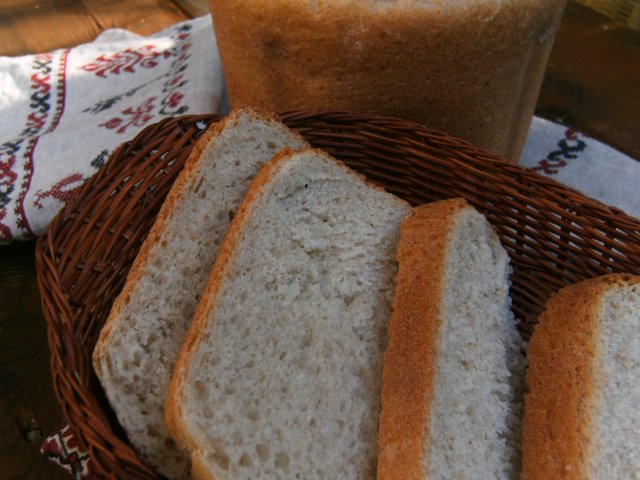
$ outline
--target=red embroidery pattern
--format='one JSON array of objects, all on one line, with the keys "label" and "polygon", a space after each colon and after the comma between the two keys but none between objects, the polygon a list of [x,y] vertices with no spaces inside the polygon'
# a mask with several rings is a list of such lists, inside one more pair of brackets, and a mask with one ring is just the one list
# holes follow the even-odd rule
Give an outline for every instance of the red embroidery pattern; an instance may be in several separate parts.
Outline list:
[{"label": "red embroidery pattern", "polygon": [[2,209],[1,211],[0,209],[0,239],[4,242],[10,242],[13,237],[10,228],[5,224],[1,222],[4,221],[7,212],[6,209]]},{"label": "red embroidery pattern", "polygon": [[[185,95],[179,91],[188,82],[183,73],[188,67],[188,61],[192,44],[190,31],[193,26],[186,24],[178,27],[176,33],[171,37],[175,44],[161,53],[163,58],[173,57],[172,62],[167,72],[155,78],[109,98],[100,99],[91,106],[82,110],[96,115],[111,109],[120,102],[136,95],[142,90],[151,86],[157,89],[161,88],[161,95],[159,103],[160,109],[156,112],[160,115],[175,116],[183,114],[189,110],[188,106],[183,104]],[[100,126],[111,126],[117,122],[113,119]],[[159,82],[163,82],[161,87],[155,85]]]},{"label": "red embroidery pattern", "polygon": [[[61,202],[65,203],[69,201],[77,190],[79,189],[84,179],[81,173],[75,173],[57,182],[51,189],[45,191],[39,190],[35,195],[36,198],[33,203],[34,206],[40,209],[44,209],[44,205],[42,204],[42,200],[51,197]],[[65,188],[76,183],[76,186],[69,188]]]},{"label": "red embroidery pattern", "polygon": [[76,480],[96,480],[99,478],[95,473],[95,467],[89,455],[81,450],[76,438],[70,428],[65,424],[59,431],[47,438],[41,447],[41,453],[45,455],[48,459],[62,467],[65,470]]},{"label": "red embroidery pattern", "polygon": [[154,118],[153,111],[155,107],[154,103],[153,103],[156,97],[151,97],[135,108],[130,107],[125,109],[121,113],[129,117],[128,119],[117,117],[113,118],[106,122],[98,125],[111,129],[117,129],[116,132],[120,134],[125,133],[128,127],[132,126],[142,127],[149,121]]},{"label": "red embroidery pattern", "polygon": [[65,49],[61,57],[57,75],[57,96],[54,115],[51,125],[47,131],[47,133],[51,132],[57,128],[65,109],[66,99],[66,82],[67,62],[70,51],[70,49]]},{"label": "red embroidery pattern", "polygon": [[585,150],[587,144],[579,138],[576,132],[572,129],[566,129],[564,138],[557,143],[558,149],[548,154],[546,158],[539,161],[537,166],[533,167],[532,169],[547,175],[555,175],[563,168],[568,165],[569,161],[577,158],[579,153]]},{"label": "red embroidery pattern", "polygon": [[67,60],[70,49],[65,49],[61,55],[56,73],[57,81],[56,95],[53,114],[49,128],[43,132],[44,127],[52,106],[51,101],[51,78],[53,55],[48,53],[35,56],[34,67],[39,70],[31,76],[32,84],[31,107],[35,110],[28,117],[27,127],[24,133],[29,132],[30,137],[22,157],[26,160],[23,165],[24,175],[18,200],[15,211],[18,217],[17,226],[31,236],[35,236],[25,212],[24,201],[31,184],[34,167],[34,153],[40,134],[53,132],[58,125],[64,110],[66,86],[66,70]]},{"label": "red embroidery pattern", "polygon": [[164,83],[162,91],[165,95],[161,101],[161,108],[159,112],[162,115],[177,116],[185,113],[190,108],[185,105],[180,105],[185,96],[177,91],[188,82],[182,73],[188,66],[187,62],[190,56],[189,51],[192,45],[190,32],[191,25],[183,25],[180,29],[178,34],[173,37],[176,41],[175,50],[177,58],[172,62],[171,69],[168,80]]},{"label": "red embroidery pattern", "polygon": [[10,194],[13,190],[17,175],[13,170],[16,160],[15,156],[11,156],[6,160],[2,160],[2,153],[0,153],[0,235],[0,241],[5,242],[9,242],[12,238],[11,229],[4,223],[7,212],[5,207],[10,201]]},{"label": "red embroidery pattern", "polygon": [[[33,169],[33,151],[37,142],[37,137],[45,127],[50,108],[51,87],[50,83],[52,68],[53,54],[47,53],[34,56],[32,66],[34,72],[30,75],[31,83],[31,92],[29,105],[32,110],[28,116],[26,124],[20,135],[16,140],[4,143],[0,148],[0,154],[9,155],[9,159],[3,163],[2,199],[0,221],[6,221],[7,214],[6,207],[12,201],[11,196],[20,182],[17,196],[14,207],[14,212],[16,216],[15,225],[18,231],[22,231],[33,236],[24,212],[23,201],[29,186]],[[2,242],[9,242],[14,238],[9,226],[3,223],[0,226],[0,234]],[[22,165],[24,173],[20,181],[17,173],[12,170],[18,157],[25,159]]]},{"label": "red embroidery pattern", "polygon": [[[30,81],[31,92],[29,99],[30,112],[27,116],[25,125],[18,137],[0,145],[0,243],[8,243],[16,236],[34,236],[26,216],[24,201],[30,186],[34,168],[34,153],[40,135],[53,131],[57,127],[64,110],[66,65],[69,49],[59,54],[58,70],[54,73],[53,63],[55,58],[54,54],[48,53],[35,55],[32,59]],[[11,218],[7,209],[10,204],[15,217]],[[54,75],[57,81],[55,92],[53,86]]]},{"label": "red embroidery pattern", "polygon": [[160,52],[156,50],[154,45],[146,45],[136,49],[128,48],[123,51],[108,55],[101,55],[92,63],[87,64],[81,67],[84,71],[94,72],[96,76],[104,78],[111,74],[118,75],[122,72],[130,73],[134,73],[137,66],[148,69],[156,67],[159,63],[155,60],[159,57],[167,58],[173,54],[168,50]]},{"label": "red embroidery pattern", "polygon": [[172,108],[176,108],[180,103],[184,97],[183,93],[175,92],[171,94],[170,94],[167,99],[166,101],[166,105]]}]

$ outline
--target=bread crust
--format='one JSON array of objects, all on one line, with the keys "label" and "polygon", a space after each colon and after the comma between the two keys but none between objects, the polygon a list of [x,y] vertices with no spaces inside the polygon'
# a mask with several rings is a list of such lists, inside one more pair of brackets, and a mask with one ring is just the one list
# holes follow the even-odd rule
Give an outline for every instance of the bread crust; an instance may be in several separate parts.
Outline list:
[{"label": "bread crust", "polygon": [[275,114],[260,111],[248,108],[233,111],[219,122],[212,124],[195,145],[161,207],[157,217],[138,253],[127,276],[124,287],[115,300],[108,317],[101,331],[92,356],[93,367],[101,382],[108,373],[103,371],[103,364],[108,361],[110,344],[113,340],[113,333],[121,317],[122,311],[129,301],[130,296],[140,280],[147,272],[150,259],[153,254],[164,247],[161,243],[164,233],[176,207],[181,202],[203,167],[204,158],[203,153],[217,136],[225,129],[233,127],[242,115],[248,115],[260,118],[265,121],[279,121]]},{"label": "bread crust", "polygon": [[275,114],[248,108],[235,110],[218,122],[211,125],[197,142],[186,161],[184,166],[174,183],[161,207],[157,217],[139,251],[132,265],[122,290],[114,302],[108,317],[101,331],[93,353],[93,367],[100,377],[103,373],[99,359],[105,359],[108,354],[107,350],[111,334],[120,316],[121,309],[128,303],[128,296],[145,272],[152,251],[157,248],[167,224],[176,206],[186,193],[186,188],[192,181],[194,176],[198,174],[203,161],[202,154],[212,140],[220,134],[224,129],[233,125],[237,122],[238,117],[242,112],[262,117],[266,120],[279,121]]},{"label": "bread crust", "polygon": [[389,326],[389,344],[384,356],[382,399],[379,439],[378,480],[417,480],[426,478],[422,470],[423,452],[428,450],[430,415],[433,397],[439,332],[441,324],[441,299],[444,287],[445,261],[450,242],[455,216],[464,209],[471,208],[464,199],[457,198],[432,203],[414,208],[411,215],[402,223],[397,258],[399,263],[392,317]]},{"label": "bread crust", "polygon": [[[191,361],[204,337],[209,321],[215,322],[215,317],[212,313],[228,269],[238,250],[245,226],[254,210],[259,204],[259,199],[265,188],[280,169],[298,153],[304,151],[311,151],[338,166],[347,172],[362,179],[362,175],[346,167],[343,163],[332,158],[324,151],[317,149],[296,150],[284,149],[269,162],[262,167],[251,183],[247,192],[230,225],[226,236],[219,251],[201,301],[197,308],[192,322],[180,351],[170,386],[165,412],[167,428],[179,447],[190,451],[193,465],[192,474],[195,480],[216,480],[215,475],[206,466],[204,459],[206,452],[202,451],[198,440],[190,430],[186,418],[188,414],[185,403],[184,391]],[[385,190],[371,183],[367,182],[370,187],[381,190]],[[406,205],[402,199],[392,197],[400,203]]]},{"label": "bread crust", "polygon": [[[185,418],[187,415],[184,397],[184,388],[189,368],[193,355],[203,340],[203,335],[205,331],[223,279],[231,261],[236,254],[237,245],[248,217],[255,206],[255,201],[271,178],[279,164],[275,158],[262,167],[251,183],[240,206],[236,212],[218,252],[214,265],[201,299],[195,311],[193,319],[179,353],[177,362],[173,372],[165,409],[165,419],[168,430],[180,448],[190,451],[193,465],[199,468],[193,468],[192,473],[195,479],[205,479],[208,471],[202,464],[198,441],[191,433]],[[284,152],[275,157],[283,158]]]},{"label": "bread crust", "polygon": [[111,334],[119,319],[122,310],[129,300],[129,295],[135,287],[140,279],[145,273],[150,256],[153,250],[157,248],[168,221],[176,205],[184,195],[185,187],[198,171],[203,151],[212,139],[218,135],[226,125],[233,122],[235,117],[231,116],[211,126],[198,141],[186,161],[183,169],[178,176],[167,196],[160,210],[156,219],[131,266],[122,290],[115,300],[108,317],[100,332],[99,337],[93,352],[93,366],[99,377],[104,376],[100,360],[105,360],[108,355],[108,347],[111,340]]},{"label": "bread crust", "polygon": [[[408,119],[438,130],[443,130],[504,155],[513,156],[519,147],[509,151],[509,145],[524,143],[539,86],[542,72],[553,43],[553,35],[548,35],[559,21],[564,0],[476,1],[472,2],[390,1],[256,0],[249,2],[209,0],[230,102],[233,107],[256,106],[282,112],[291,110],[319,108],[372,112]],[[470,17],[490,18],[490,28],[482,29]],[[477,81],[465,80],[459,69],[472,71]],[[451,110],[466,112],[464,117],[452,122]],[[452,78],[464,82],[465,88],[452,88]],[[459,48],[459,39],[469,39],[470,48]],[[522,41],[520,29],[529,33],[530,41]],[[532,8],[535,3],[545,7]]]},{"label": "bread crust", "polygon": [[549,299],[532,336],[528,352],[529,367],[527,374],[528,393],[525,397],[525,409],[523,429],[523,461],[522,480],[555,479],[586,479],[592,476],[589,467],[589,452],[592,434],[592,416],[597,386],[596,370],[598,326],[604,294],[610,289],[640,283],[640,277],[628,274],[609,274],[574,284],[560,290]]},{"label": "bread crust", "polygon": [[[207,130],[194,147],[183,168],[167,196],[149,233],[138,253],[127,276],[122,290],[116,298],[100,334],[92,355],[92,361],[94,369],[101,382],[107,381],[107,373],[103,369],[103,364],[107,363],[110,356],[109,350],[115,330],[121,318],[122,311],[129,302],[130,296],[147,270],[152,253],[157,249],[162,248],[161,241],[162,237],[176,204],[180,202],[185,193],[185,188],[192,182],[193,176],[198,174],[202,153],[211,140],[219,134],[227,123],[231,123],[235,120],[231,118],[213,125]],[[108,385],[104,385],[105,391]]]}]

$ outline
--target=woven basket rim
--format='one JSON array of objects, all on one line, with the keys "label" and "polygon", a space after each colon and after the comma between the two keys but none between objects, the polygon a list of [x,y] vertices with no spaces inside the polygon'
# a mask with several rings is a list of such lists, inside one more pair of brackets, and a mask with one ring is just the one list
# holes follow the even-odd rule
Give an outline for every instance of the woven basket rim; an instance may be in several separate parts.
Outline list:
[{"label": "woven basket rim", "polygon": [[[544,298],[560,286],[590,276],[617,271],[640,273],[640,222],[614,207],[607,206],[557,182],[454,137],[401,119],[348,111],[309,110],[281,113],[283,122],[306,137],[313,146],[324,149],[394,193],[413,204],[461,195],[488,217],[514,261],[514,310],[540,309]],[[191,115],[167,119],[144,129],[134,139],[121,145],[102,168],[85,183],[71,202],[57,214],[46,233],[36,241],[36,266],[48,333],[55,392],[69,426],[77,433],[79,444],[88,450],[97,471],[104,477],[157,478],[157,474],[137,457],[114,420],[91,366],[91,352],[100,320],[123,283],[125,275],[168,190],[204,128],[221,118],[215,115]],[[136,213],[127,218],[122,205],[135,206]],[[534,320],[522,319],[524,332],[529,332]],[[548,230],[535,230],[531,225],[550,225]]]}]

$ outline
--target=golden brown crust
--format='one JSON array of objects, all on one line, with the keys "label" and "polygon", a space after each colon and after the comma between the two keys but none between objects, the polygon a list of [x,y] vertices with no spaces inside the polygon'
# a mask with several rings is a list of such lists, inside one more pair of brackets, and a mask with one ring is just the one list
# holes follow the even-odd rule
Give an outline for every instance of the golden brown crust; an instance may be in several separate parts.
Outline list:
[{"label": "golden brown crust", "polygon": [[[252,181],[239,208],[230,224],[229,228],[216,257],[213,268],[203,293],[202,299],[196,309],[193,319],[179,353],[170,384],[165,413],[165,418],[168,430],[180,448],[195,452],[199,447],[197,440],[191,436],[190,431],[185,419],[187,414],[184,410],[184,387],[191,359],[203,338],[203,334],[206,330],[216,298],[230,262],[236,253],[236,249],[249,216],[255,206],[256,200],[279,167],[281,163],[289,157],[287,148],[262,167]],[[197,453],[192,453],[192,459],[196,459]]]},{"label": "golden brown crust", "polygon": [[191,474],[193,480],[217,480],[215,475],[213,473],[208,467],[205,459],[198,451],[194,451],[191,456],[192,465]]},{"label": "golden brown crust", "polygon": [[591,419],[596,383],[597,330],[603,294],[613,287],[639,283],[640,277],[626,274],[611,274],[580,282],[561,289],[549,299],[532,336],[527,355],[529,363],[527,378],[528,393],[525,398],[525,410],[523,428],[523,461],[522,480],[581,479],[591,478],[588,455],[591,437]]},{"label": "golden brown crust", "polygon": [[422,468],[423,453],[428,448],[430,415],[436,367],[438,337],[441,324],[441,299],[443,290],[445,262],[455,215],[463,209],[470,208],[464,199],[451,199],[416,207],[408,218],[402,223],[397,255],[399,267],[396,283],[393,314],[389,326],[389,345],[384,355],[383,378],[379,441],[378,480],[415,480],[428,478]]},{"label": "golden brown crust", "polygon": [[[435,1],[388,1],[256,0],[239,2],[234,0],[209,0],[230,102],[233,107],[256,106],[281,112],[300,109],[317,108],[373,112],[408,119],[467,139],[483,147],[491,146],[500,154],[513,154],[524,142],[547,58],[553,43],[553,27],[558,23],[564,0],[542,0],[462,2],[449,8],[434,7]],[[473,77],[484,81],[468,81],[452,95],[452,79],[460,78],[460,69],[473,72]],[[491,18],[491,28],[481,29],[469,16]],[[466,111],[463,121],[456,115],[454,123],[451,111]],[[523,8],[522,3],[547,5],[539,8]],[[466,39],[471,48],[459,48],[461,39]],[[508,146],[515,143],[518,147],[509,152]],[[530,41],[522,41],[521,35],[527,35]],[[465,4],[473,4],[472,12]]]}]

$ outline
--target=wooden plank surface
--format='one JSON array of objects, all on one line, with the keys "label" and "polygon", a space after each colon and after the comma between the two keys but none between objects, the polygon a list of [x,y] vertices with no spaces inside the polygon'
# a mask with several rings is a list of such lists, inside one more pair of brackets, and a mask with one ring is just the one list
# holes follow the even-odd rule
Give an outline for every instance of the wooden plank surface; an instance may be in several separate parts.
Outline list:
[{"label": "wooden plank surface", "polygon": [[58,0],[1,0],[0,5],[0,55],[12,56],[47,51],[57,48],[68,47],[92,41],[99,33],[108,28],[124,28],[143,35],[148,35],[176,22],[190,18],[178,1],[162,0],[67,0],[62,2]]},{"label": "wooden plank surface", "polygon": [[2,284],[0,291],[0,400],[0,479],[54,479],[63,478],[62,471],[43,458],[38,449],[46,435],[58,428],[63,420],[53,393],[49,365],[49,352],[46,335],[46,327],[40,307],[40,300],[37,289],[33,257],[33,242],[3,247],[0,251],[0,277]]},{"label": "wooden plank surface", "polygon": [[[570,0],[558,34],[545,79],[537,112],[547,118],[563,121],[640,159],[640,89],[637,84],[640,70],[640,35]],[[0,248],[0,479],[57,479],[66,477],[37,452],[41,439],[55,429],[61,421],[61,415],[51,388],[46,332],[36,285],[33,255],[35,242],[25,242]],[[106,28],[120,27],[142,34],[150,34],[178,21],[207,13],[207,1],[201,0],[0,0],[0,55],[18,55],[46,51],[88,42]]]},{"label": "wooden plank surface", "polygon": [[635,158],[640,160],[640,52],[640,33],[632,30],[577,3],[570,1],[558,32],[547,69],[538,105],[537,114],[553,120],[558,120],[606,143]]}]

